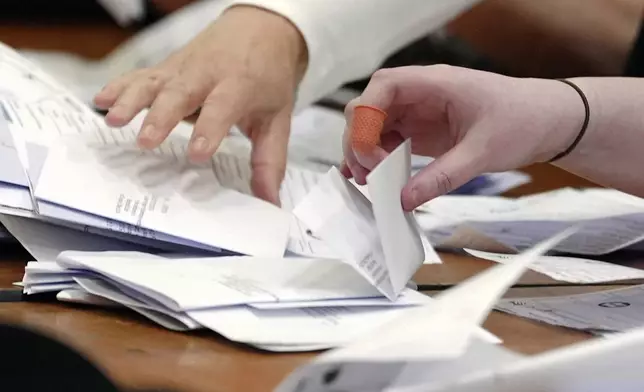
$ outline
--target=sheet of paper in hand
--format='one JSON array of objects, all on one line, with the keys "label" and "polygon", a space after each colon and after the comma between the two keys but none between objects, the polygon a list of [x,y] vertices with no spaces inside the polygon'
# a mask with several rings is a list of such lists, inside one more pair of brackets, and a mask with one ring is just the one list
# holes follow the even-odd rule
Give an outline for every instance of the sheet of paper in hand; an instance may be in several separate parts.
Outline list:
[{"label": "sheet of paper in hand", "polygon": [[312,363],[297,370],[277,389],[281,392],[373,391],[400,391],[420,385],[430,385],[463,377],[462,369],[467,368],[471,371],[486,369],[507,363],[514,355],[501,347],[493,347],[477,339],[475,333],[504,292],[513,285],[533,261],[574,232],[575,228],[564,231],[516,257],[511,263],[495,266],[436,296],[434,301],[425,306],[416,307],[408,310],[391,322],[365,335],[348,346],[328,352],[316,358]]},{"label": "sheet of paper in hand", "polygon": [[294,214],[309,228],[312,234],[326,242],[342,260],[350,264],[382,293],[391,300],[395,299],[405,287],[413,275],[427,258],[438,261],[438,256],[423,235],[413,213],[403,211],[399,195],[411,174],[411,148],[408,140],[394,151],[370,173],[367,179],[367,189],[372,201],[369,200],[334,167],[327,174],[294,210]]}]

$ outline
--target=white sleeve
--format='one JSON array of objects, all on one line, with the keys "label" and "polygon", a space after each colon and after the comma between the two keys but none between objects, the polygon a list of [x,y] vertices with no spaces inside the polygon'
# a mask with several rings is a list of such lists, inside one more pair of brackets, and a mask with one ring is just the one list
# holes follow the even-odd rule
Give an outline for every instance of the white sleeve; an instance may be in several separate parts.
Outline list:
[{"label": "white sleeve", "polygon": [[480,0],[232,0],[233,5],[252,5],[272,11],[287,18],[299,29],[305,40],[309,51],[309,65],[298,92],[297,108],[300,109],[334,91],[345,83],[366,77],[376,70],[389,55],[441,26]]}]

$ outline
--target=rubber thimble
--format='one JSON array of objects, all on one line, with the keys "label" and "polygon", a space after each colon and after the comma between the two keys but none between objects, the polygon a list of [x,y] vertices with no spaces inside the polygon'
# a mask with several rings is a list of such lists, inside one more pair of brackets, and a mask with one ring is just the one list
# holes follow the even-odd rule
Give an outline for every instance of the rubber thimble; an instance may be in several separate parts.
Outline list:
[{"label": "rubber thimble", "polygon": [[352,122],[350,130],[351,142],[351,146],[354,151],[368,152],[380,143],[380,136],[383,129],[385,120],[387,116],[385,112],[375,107],[363,105],[357,105],[354,110]]}]

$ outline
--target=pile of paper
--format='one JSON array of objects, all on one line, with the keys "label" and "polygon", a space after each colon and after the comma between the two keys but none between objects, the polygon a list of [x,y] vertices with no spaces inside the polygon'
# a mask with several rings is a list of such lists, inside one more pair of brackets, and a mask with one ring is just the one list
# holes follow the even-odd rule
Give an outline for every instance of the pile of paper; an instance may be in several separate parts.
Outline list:
[{"label": "pile of paper", "polygon": [[477,197],[443,196],[429,202],[419,208],[418,220],[432,243],[437,247],[469,248],[493,252],[512,253],[528,248],[559,231],[578,224],[582,229],[556,247],[553,251],[582,255],[599,255],[637,246],[644,238],[644,200],[610,189],[579,189],[565,188],[557,190],[513,199],[501,197]]},{"label": "pile of paper", "polygon": [[[59,292],[58,299],[107,306],[128,308],[169,329],[183,331],[205,328],[210,329],[233,341],[248,344],[271,351],[305,351],[342,345],[391,320],[407,308],[432,303],[430,298],[408,287],[403,287],[394,300],[390,300],[351,266],[342,262],[323,259],[271,259],[237,256],[213,258],[184,258],[177,256],[164,257],[134,252],[63,252],[55,262],[29,262],[22,284],[27,293]],[[487,341],[496,339],[482,330],[479,335]]]}]

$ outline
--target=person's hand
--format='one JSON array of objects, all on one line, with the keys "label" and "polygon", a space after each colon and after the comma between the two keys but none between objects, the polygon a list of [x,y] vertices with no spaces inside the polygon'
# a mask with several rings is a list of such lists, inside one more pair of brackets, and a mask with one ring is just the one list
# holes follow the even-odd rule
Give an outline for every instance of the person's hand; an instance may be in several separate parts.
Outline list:
[{"label": "person's hand", "polygon": [[[348,177],[353,176],[358,184],[364,184],[368,173],[395,148],[406,139],[411,138],[413,153],[436,158],[432,163],[412,177],[401,194],[403,208],[409,211],[438,196],[447,193],[483,173],[509,170],[548,160],[567,148],[575,138],[584,120],[584,108],[576,92],[570,87],[558,81],[538,79],[518,79],[480,71],[442,65],[423,67],[406,67],[383,70],[375,73],[363,94],[348,105],[346,110],[347,126],[344,137],[345,162],[341,171]],[[349,132],[354,108],[357,104],[373,106],[388,113],[381,137],[381,145],[368,152],[352,151]]]},{"label": "person's hand", "polygon": [[95,106],[108,110],[105,120],[108,125],[118,127],[127,124],[143,109],[150,107],[138,137],[138,143],[142,148],[155,149],[180,121],[201,109],[189,144],[188,155],[193,162],[209,160],[231,128],[237,124],[252,142],[252,174],[251,187],[255,195],[274,204],[279,204],[279,188],[284,175],[291,117],[297,86],[307,66],[307,52],[305,42],[296,27],[279,15],[253,7],[239,6],[230,9],[186,46],[155,67],[135,71],[111,81],[95,98]]}]

